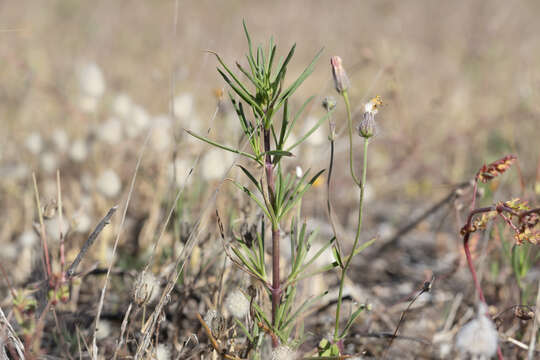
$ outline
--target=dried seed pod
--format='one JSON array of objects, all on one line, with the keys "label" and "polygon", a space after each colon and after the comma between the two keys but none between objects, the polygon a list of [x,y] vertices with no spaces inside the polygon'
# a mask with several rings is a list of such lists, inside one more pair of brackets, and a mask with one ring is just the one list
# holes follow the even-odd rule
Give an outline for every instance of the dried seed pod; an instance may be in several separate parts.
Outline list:
[{"label": "dried seed pod", "polygon": [[512,155],[508,155],[496,161],[482,167],[478,172],[476,176],[476,180],[485,183],[504,173],[505,171],[509,169],[512,164],[517,158],[516,156]]}]

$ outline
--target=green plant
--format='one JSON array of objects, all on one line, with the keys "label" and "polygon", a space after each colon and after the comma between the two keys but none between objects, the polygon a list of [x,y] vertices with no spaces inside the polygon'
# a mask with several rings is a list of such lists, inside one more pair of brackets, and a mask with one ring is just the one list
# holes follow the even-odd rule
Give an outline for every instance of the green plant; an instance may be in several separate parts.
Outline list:
[{"label": "green plant", "polygon": [[[346,106],[347,118],[347,125],[349,144],[349,166],[350,174],[359,191],[358,218],[353,246],[349,253],[345,254],[338,241],[333,249],[335,258],[341,273],[340,277],[333,340],[333,344],[326,343],[319,349],[319,355],[334,354],[343,354],[343,340],[348,334],[350,328],[359,315],[369,306],[362,304],[350,315],[343,329],[340,330],[342,301],[343,301],[343,291],[346,275],[350,267],[353,258],[376,240],[373,239],[360,245],[360,235],[362,227],[364,195],[367,178],[368,149],[370,138],[374,135],[375,123],[375,116],[382,105],[381,97],[377,96],[365,104],[363,118],[358,127],[359,135],[364,139],[362,174],[360,180],[356,174],[354,163],[355,151],[353,141],[353,128],[350,102],[348,93],[349,85],[349,80],[347,76],[340,57],[334,55],[331,59],[332,72],[336,91],[341,95]],[[330,199],[328,202],[329,219],[332,223]],[[334,138],[331,130],[330,142],[332,149]],[[331,152],[331,165],[333,162],[333,152]],[[327,189],[330,193],[330,185]]]},{"label": "green plant", "polygon": [[[212,51],[221,66],[218,71],[230,88],[229,96],[240,124],[245,142],[250,151],[221,144],[187,130],[189,134],[218,148],[235,153],[255,163],[261,172],[250,170],[248,166],[238,165],[251,184],[247,185],[231,180],[234,185],[256,203],[265,216],[255,238],[236,237],[231,247],[230,258],[244,270],[263,284],[272,303],[271,316],[267,315],[261,305],[263,301],[250,301],[257,320],[250,329],[241,326],[255,348],[260,342],[260,336],[265,333],[271,334],[273,347],[289,342],[290,335],[298,317],[316,298],[305,301],[295,309],[296,283],[310,274],[306,270],[321,253],[333,243],[333,238],[315,256],[307,256],[314,236],[306,231],[306,224],[299,225],[297,220],[293,220],[290,233],[291,260],[288,274],[284,279],[280,274],[280,262],[281,230],[289,213],[300,204],[303,196],[324,170],[320,170],[310,177],[310,169],[298,177],[286,172],[282,164],[284,159],[293,156],[292,151],[306,140],[331,115],[330,110],[294,144],[286,145],[294,127],[313,97],[307,99],[293,115],[289,103],[290,98],[313,70],[322,50],[317,53],[313,60],[290,86],[285,86],[285,78],[288,67],[295,51],[295,44],[284,58],[280,59],[274,69],[277,48],[271,38],[266,51],[259,45],[255,50],[244,22],[244,30],[248,45],[247,62],[249,67],[245,68],[237,62],[235,67],[248,81],[243,81],[229,68],[218,54]],[[266,224],[270,224],[272,243],[272,278],[269,278],[265,258]],[[336,265],[331,264],[316,271],[324,271]]]}]

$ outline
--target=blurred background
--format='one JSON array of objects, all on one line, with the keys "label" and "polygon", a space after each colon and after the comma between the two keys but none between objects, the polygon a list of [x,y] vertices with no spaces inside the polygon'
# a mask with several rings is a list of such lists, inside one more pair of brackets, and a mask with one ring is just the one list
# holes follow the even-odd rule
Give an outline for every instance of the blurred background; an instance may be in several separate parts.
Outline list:
[{"label": "blurred background", "polygon": [[[112,205],[124,204],[138,157],[147,135],[151,132],[134,188],[118,256],[129,269],[142,265],[179,188],[186,187],[161,250],[165,260],[178,241],[208,206],[219,209],[231,221],[241,213],[246,199],[220,180],[237,176],[232,157],[188,136],[184,127],[234,147],[240,141],[241,131],[226,97],[220,97],[227,86],[216,71],[217,60],[205,50],[218,52],[227,64],[244,63],[247,49],[241,21],[245,20],[254,42],[265,44],[273,35],[281,57],[296,43],[296,52],[287,72],[289,81],[298,76],[321,48],[325,50],[311,77],[299,88],[291,103],[294,112],[311,95],[317,96],[295,129],[297,138],[325,114],[321,102],[326,96],[338,97],[333,87],[329,62],[331,55],[341,56],[351,81],[351,99],[358,120],[365,102],[379,94],[385,103],[377,118],[377,135],[371,143],[364,241],[376,235],[387,240],[460,184],[470,180],[480,166],[512,153],[518,156],[518,164],[497,184],[482,189],[489,194],[486,203],[518,196],[538,201],[540,192],[540,43],[539,2],[535,1],[312,1],[75,1],[59,0],[43,2],[5,1],[0,3],[0,154],[0,226],[1,262],[12,265],[12,275],[16,284],[24,283],[30,273],[31,250],[39,242],[33,227],[37,217],[31,173],[35,173],[43,203],[53,203],[57,195],[56,172],[59,168],[65,213],[62,225],[53,213],[48,229],[53,242],[62,226],[69,230],[68,258],[73,258],[89,232]],[[459,259],[459,206],[449,207],[435,218],[421,222],[413,233],[409,250],[403,251],[408,243],[382,242],[395,245],[395,255],[380,263],[371,285],[398,280],[411,285],[391,295],[381,290],[378,296],[399,300],[419,285],[438,259],[452,250]],[[348,173],[344,104],[339,99],[335,115],[339,133],[333,189],[334,206],[341,232],[354,232],[358,196]],[[325,123],[288,163],[292,172],[296,166],[317,170],[327,167],[329,159],[328,127]],[[330,232],[325,209],[326,191],[322,182],[307,194],[302,213],[326,237]],[[122,216],[116,215],[88,262],[102,268],[111,257],[114,231]],[[393,260],[426,264],[412,272],[400,270],[382,272]],[[421,242],[436,247],[423,254],[415,252]],[[216,237],[214,220],[209,221],[207,231]],[[357,161],[361,158],[361,138],[357,138]],[[219,185],[220,192],[215,201],[211,194]]]}]

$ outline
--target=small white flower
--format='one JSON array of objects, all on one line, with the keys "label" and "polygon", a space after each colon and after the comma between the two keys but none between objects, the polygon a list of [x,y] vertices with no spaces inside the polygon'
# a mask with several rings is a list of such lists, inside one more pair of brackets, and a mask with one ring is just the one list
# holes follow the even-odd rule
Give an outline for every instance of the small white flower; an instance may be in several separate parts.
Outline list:
[{"label": "small white flower", "polygon": [[80,87],[82,92],[86,95],[93,97],[101,97],[105,90],[105,82],[103,74],[101,70],[98,65],[92,62],[88,62],[86,63],[82,63],[78,66],[77,73],[78,78]]},{"label": "small white flower", "polygon": [[272,355],[271,359],[274,360],[293,360],[296,358],[296,354],[293,350],[288,347],[284,346],[279,346],[272,351]]},{"label": "small white flower", "polygon": [[237,318],[242,318],[246,316],[249,311],[250,301],[244,296],[240,290],[236,289],[236,290],[230,293],[225,301],[225,305],[230,314]]},{"label": "small white flower", "polygon": [[55,129],[52,135],[52,140],[56,148],[61,152],[65,152],[69,146],[69,139],[67,133],[62,129]]},{"label": "small white flower", "polygon": [[498,334],[494,324],[486,315],[487,309],[485,304],[481,303],[478,307],[478,314],[477,318],[469,322],[463,326],[457,335],[456,346],[462,353],[467,353],[473,356],[485,359],[489,359],[497,353]]},{"label": "small white flower", "polygon": [[193,96],[189,93],[182,93],[184,94],[177,95],[174,99],[173,103],[174,107],[174,115],[181,119],[186,119],[192,114],[194,106],[194,101]]},{"label": "small white flower", "polygon": [[81,139],[76,139],[71,146],[70,150],[69,155],[72,160],[76,162],[82,162],[87,159],[88,153],[88,149],[87,145],[85,141]]},{"label": "small white flower", "polygon": [[119,177],[114,170],[110,169],[106,169],[108,170],[103,171],[96,181],[96,185],[98,189],[101,193],[107,197],[111,198],[117,196],[121,190],[121,182]]},{"label": "small white flower", "polygon": [[116,145],[121,141],[122,137],[122,124],[118,119],[113,117],[101,125],[98,130],[98,135],[97,133],[99,139],[107,144],[112,145]]},{"label": "small white flower", "polygon": [[40,134],[36,132],[34,132],[27,136],[27,137],[25,141],[25,145],[26,147],[31,153],[36,155],[40,153],[43,147],[43,142],[42,138]]},{"label": "small white flower", "polygon": [[56,171],[56,170],[58,166],[58,161],[57,157],[54,153],[50,152],[46,152],[41,155],[40,161],[41,167],[46,173],[50,174]]},{"label": "small white flower", "polygon": [[158,344],[155,350],[155,352],[156,360],[170,360],[171,358],[171,352],[169,347],[163,344]]},{"label": "small white flower", "polygon": [[364,112],[369,114],[374,115],[378,113],[378,108],[383,105],[383,104],[382,100],[380,96],[376,96],[366,103],[364,107]]},{"label": "small white flower", "polygon": [[298,178],[302,178],[303,174],[303,171],[301,167],[300,166],[296,166],[295,173],[296,173],[296,177]]},{"label": "small white flower", "polygon": [[125,119],[129,117],[132,110],[132,108],[133,104],[131,99],[128,95],[124,94],[120,94],[115,97],[113,104],[113,110],[115,114],[116,115],[123,119]]}]

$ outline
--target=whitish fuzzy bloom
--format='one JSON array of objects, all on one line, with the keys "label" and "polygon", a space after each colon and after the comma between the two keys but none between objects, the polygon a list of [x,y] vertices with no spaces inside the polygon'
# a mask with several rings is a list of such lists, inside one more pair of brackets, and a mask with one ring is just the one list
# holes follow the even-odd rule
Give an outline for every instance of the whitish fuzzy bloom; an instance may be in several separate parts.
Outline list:
[{"label": "whitish fuzzy bloom", "polygon": [[169,181],[175,181],[177,186],[181,186],[187,181],[187,183],[191,182],[192,175],[188,177],[191,168],[190,164],[187,160],[183,159],[175,159],[174,164],[172,161],[168,166],[167,173]]},{"label": "whitish fuzzy bloom", "polygon": [[156,360],[170,360],[171,358],[171,352],[169,347],[163,344],[158,344],[158,345],[155,350],[155,356]]},{"label": "whitish fuzzy bloom", "polygon": [[494,324],[486,315],[487,309],[485,304],[481,303],[478,308],[478,314],[477,318],[469,322],[457,333],[456,346],[462,353],[467,353],[475,357],[486,359],[488,359],[495,355],[497,351],[498,334]]},{"label": "whitish fuzzy bloom", "polygon": [[379,107],[383,105],[383,104],[382,100],[380,96],[376,96],[364,105],[364,112],[373,114],[374,115],[378,113],[378,111]]},{"label": "whitish fuzzy bloom", "polygon": [[88,153],[88,149],[87,145],[85,141],[81,139],[76,139],[71,146],[69,153],[70,158],[74,161],[77,162],[82,162],[87,159]]},{"label": "whitish fuzzy bloom", "polygon": [[33,230],[26,230],[19,236],[18,241],[23,247],[31,247],[38,243],[39,238]]},{"label": "whitish fuzzy bloom", "polygon": [[105,339],[111,335],[111,325],[109,321],[105,320],[99,320],[97,324],[97,326],[96,339],[101,340]]},{"label": "whitish fuzzy bloom", "polygon": [[34,132],[27,136],[27,137],[25,141],[25,145],[28,150],[33,154],[37,154],[40,153],[43,147],[43,142],[42,138],[40,134],[36,132]]},{"label": "whitish fuzzy bloom", "polygon": [[113,117],[108,120],[99,127],[97,135],[99,139],[107,144],[112,145],[116,145],[121,141],[122,137],[122,123],[118,119]]},{"label": "whitish fuzzy bloom", "polygon": [[62,129],[55,129],[52,135],[52,141],[57,149],[62,152],[64,152],[68,149],[69,145],[69,139],[67,133]]},{"label": "whitish fuzzy bloom", "polygon": [[93,97],[101,97],[105,90],[105,80],[102,72],[98,65],[92,62],[88,62],[79,64],[77,71],[77,75],[81,91],[86,95]]},{"label": "whitish fuzzy bloom", "polygon": [[135,302],[139,305],[145,304],[149,304],[153,302],[157,299],[160,289],[160,284],[159,279],[152,274],[144,270],[139,276],[136,281],[134,287],[133,294],[133,298]]},{"label": "whitish fuzzy bloom", "polygon": [[232,314],[234,317],[241,318],[245,317],[249,311],[250,302],[244,295],[240,290],[236,289],[236,290],[230,293],[225,301],[225,305],[230,314]]},{"label": "whitish fuzzy bloom", "polygon": [[274,360],[292,360],[296,359],[297,354],[291,349],[289,347],[283,346],[278,346],[280,347],[273,349],[271,359]]},{"label": "whitish fuzzy bloom", "polygon": [[113,112],[119,117],[124,119],[129,117],[132,110],[132,108],[133,104],[131,99],[128,95],[124,94],[120,94],[115,97],[113,104]]},{"label": "whitish fuzzy bloom", "polygon": [[94,113],[97,111],[99,103],[99,98],[92,96],[84,94],[79,95],[78,104],[80,110],[86,113]]},{"label": "whitish fuzzy bloom", "polygon": [[178,118],[183,119],[187,118],[192,114],[194,106],[194,101],[193,96],[189,93],[183,93],[175,97],[173,102],[174,106],[174,113]]},{"label": "whitish fuzzy bloom", "polygon": [[160,151],[164,151],[170,148],[172,143],[171,132],[172,123],[167,115],[160,115],[153,118],[153,131],[151,139],[151,144],[155,150]]},{"label": "whitish fuzzy bloom", "polygon": [[125,127],[126,135],[131,138],[138,136],[142,132],[148,128],[150,124],[150,117],[147,112],[142,106],[138,105],[133,105],[131,111],[130,115],[125,119],[126,121]]},{"label": "whitish fuzzy bloom", "polygon": [[114,170],[108,169],[101,173],[96,182],[97,189],[104,195],[111,198],[116,196],[120,193],[121,189],[121,183],[120,179]]},{"label": "whitish fuzzy bloom", "polygon": [[224,176],[225,171],[229,168],[232,163],[233,157],[231,153],[218,149],[214,148],[209,150],[203,158],[201,162],[201,172],[204,178],[209,181],[220,179]]},{"label": "whitish fuzzy bloom", "polygon": [[303,171],[301,167],[300,166],[296,166],[295,173],[296,173],[296,177],[298,178],[302,178],[303,174]]},{"label": "whitish fuzzy bloom", "polygon": [[75,214],[73,219],[74,225],[74,231],[78,232],[79,233],[86,233],[90,231],[92,225],[92,221],[89,215],[85,212],[80,212],[82,213]]},{"label": "whitish fuzzy bloom", "polygon": [[338,56],[333,56],[331,59],[332,74],[333,76],[335,88],[338,93],[342,93],[347,90],[350,86],[350,82],[348,77],[342,64],[342,59]]},{"label": "whitish fuzzy bloom", "polygon": [[44,221],[47,236],[48,238],[56,241],[60,241],[60,234],[62,233],[65,237],[68,231],[69,231],[70,225],[68,221],[65,216],[63,218],[61,222],[59,216],[55,216]]},{"label": "whitish fuzzy bloom", "polygon": [[375,133],[376,127],[375,120],[375,116],[378,112],[379,107],[383,104],[380,96],[376,96],[366,103],[364,107],[364,111],[363,118],[360,123],[358,129],[360,137],[368,138],[372,137]]},{"label": "whitish fuzzy bloom", "polygon": [[56,170],[58,166],[58,160],[57,155],[51,152],[46,152],[41,155],[40,159],[40,163],[41,167],[44,171],[45,172],[50,174],[56,171]]}]

